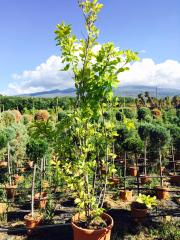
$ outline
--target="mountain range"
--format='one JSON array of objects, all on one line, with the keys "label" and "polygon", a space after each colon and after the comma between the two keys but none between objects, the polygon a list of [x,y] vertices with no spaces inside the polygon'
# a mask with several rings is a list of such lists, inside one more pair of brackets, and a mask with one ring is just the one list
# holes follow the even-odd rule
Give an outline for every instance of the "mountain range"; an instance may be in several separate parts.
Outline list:
[{"label": "mountain range", "polygon": [[[137,97],[138,94],[143,93],[147,91],[149,92],[151,96],[158,97],[164,97],[169,96],[171,97],[177,95],[179,96],[180,94],[180,89],[176,89],[160,88],[155,87],[151,86],[146,86],[140,85],[142,86],[127,85],[129,86],[121,86],[117,88],[114,92],[116,96],[129,97]],[[68,88],[66,89],[62,89],[64,90],[57,89],[46,91],[32,93],[20,95],[20,96],[29,97],[62,97],[71,96],[71,97],[75,96],[75,89],[73,88]]]}]

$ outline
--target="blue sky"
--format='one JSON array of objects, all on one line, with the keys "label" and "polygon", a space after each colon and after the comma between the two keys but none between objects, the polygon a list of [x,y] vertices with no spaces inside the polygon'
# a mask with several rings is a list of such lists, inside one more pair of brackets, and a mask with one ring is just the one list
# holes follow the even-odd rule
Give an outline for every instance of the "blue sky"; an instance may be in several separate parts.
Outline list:
[{"label": "blue sky", "polygon": [[[73,25],[73,30],[78,37],[82,37],[84,31],[83,26],[83,18],[80,9],[78,8],[76,0],[0,0],[0,92],[6,91],[11,85],[22,86],[25,91],[25,86],[23,82],[25,77],[24,71],[33,71],[38,66],[43,63],[47,64],[48,59],[56,61],[55,56],[59,55],[59,49],[55,46],[54,31],[57,23],[64,21]],[[124,49],[129,48],[136,51],[140,51],[140,55],[142,59],[146,59],[144,64],[154,64],[157,74],[157,64],[163,64],[164,69],[168,66],[167,61],[170,60],[171,67],[171,71],[177,71],[180,61],[180,0],[128,0],[124,1],[120,0],[100,0],[105,5],[99,16],[97,25],[101,30],[99,41],[101,43],[112,41],[118,46]],[[174,74],[176,78],[173,86],[176,87],[177,83],[177,75],[180,76],[178,71]],[[43,89],[43,79],[41,79],[41,86],[37,86],[37,90]],[[27,80],[30,88],[30,76]],[[35,86],[39,84],[34,84],[33,91],[36,90]],[[57,85],[52,84],[52,88],[57,86],[62,87]],[[50,84],[46,86],[50,88]]]}]

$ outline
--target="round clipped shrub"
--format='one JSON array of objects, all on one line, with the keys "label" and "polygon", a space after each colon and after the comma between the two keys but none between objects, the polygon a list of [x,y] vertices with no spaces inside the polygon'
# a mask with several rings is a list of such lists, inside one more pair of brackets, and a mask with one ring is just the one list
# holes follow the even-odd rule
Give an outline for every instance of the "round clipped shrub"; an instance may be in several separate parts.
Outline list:
[{"label": "round clipped shrub", "polygon": [[170,137],[169,131],[164,127],[159,125],[156,125],[152,127],[150,133],[150,137],[151,141],[153,144],[154,145],[159,148],[162,148],[164,145],[169,143]]},{"label": "round clipped shrub", "polygon": [[47,121],[48,120],[50,115],[49,114],[47,110],[41,110],[37,111],[37,113],[35,115],[35,120],[40,121]]},{"label": "round clipped shrub", "polygon": [[154,118],[160,118],[162,114],[161,115],[161,111],[157,108],[156,108],[151,111]]},{"label": "round clipped shrub", "polygon": [[61,121],[67,118],[67,113],[64,111],[62,111],[58,113],[58,121]]},{"label": "round clipped shrub", "polygon": [[33,116],[29,114],[24,114],[22,117],[23,121],[25,125],[31,122],[32,122],[33,118]]},{"label": "round clipped shrub", "polygon": [[0,149],[2,149],[6,147],[8,142],[8,138],[6,132],[3,130],[1,130],[0,133]]},{"label": "round clipped shrub", "polygon": [[139,120],[149,120],[147,119],[151,118],[151,112],[149,108],[143,107],[141,108],[139,108],[137,112],[138,121]]},{"label": "round clipped shrub", "polygon": [[134,135],[134,136],[129,137],[126,139],[125,140],[123,144],[123,147],[125,151],[135,153],[135,154],[137,153],[141,153],[143,149],[143,143],[138,135]]},{"label": "round clipped shrub", "polygon": [[122,112],[118,111],[117,113],[116,111],[116,120],[118,121],[122,121],[123,120],[123,116]]},{"label": "round clipped shrub", "polygon": [[17,123],[21,121],[22,116],[20,112],[17,110],[12,110],[11,112],[14,114],[15,118],[15,120]]},{"label": "round clipped shrub", "polygon": [[123,111],[123,113],[126,118],[130,118],[131,119],[135,117],[135,111],[133,109],[127,108],[123,108],[122,113]]},{"label": "round clipped shrub", "polygon": [[16,122],[15,115],[11,112],[13,111],[4,111],[3,113],[2,111],[0,122],[2,122],[3,125],[8,126]]},{"label": "round clipped shrub", "polygon": [[144,141],[149,137],[150,137],[150,133],[151,129],[153,126],[152,124],[145,122],[144,122],[140,124],[138,128],[138,133],[141,139]]},{"label": "round clipped shrub", "polygon": [[48,150],[48,144],[45,140],[41,139],[35,139],[31,138],[27,144],[26,147],[26,152],[27,156],[31,159],[29,160],[37,161],[37,160],[42,158],[43,157],[44,157]]}]

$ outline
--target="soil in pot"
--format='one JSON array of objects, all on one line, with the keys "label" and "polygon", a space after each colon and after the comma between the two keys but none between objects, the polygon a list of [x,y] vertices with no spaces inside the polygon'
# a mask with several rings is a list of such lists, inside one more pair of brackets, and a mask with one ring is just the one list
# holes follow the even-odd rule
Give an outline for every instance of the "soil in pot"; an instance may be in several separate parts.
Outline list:
[{"label": "soil in pot", "polygon": [[140,176],[141,182],[142,185],[147,184],[149,184],[151,182],[151,178],[150,177],[145,175],[142,175]]},{"label": "soil in pot", "polygon": [[36,193],[34,197],[35,208],[36,207],[41,209],[45,209],[47,201],[47,193],[46,192],[42,192],[40,195],[40,193]]},{"label": "soil in pot", "polygon": [[140,220],[145,220],[143,219],[147,216],[148,212],[147,206],[145,204],[137,202],[133,202],[131,205],[131,209],[132,215],[133,217]]},{"label": "soil in pot", "polygon": [[34,229],[35,228],[41,223],[42,219],[42,215],[38,213],[34,213],[33,217],[32,214],[25,215],[24,219],[26,227],[26,228],[30,229]]},{"label": "soil in pot", "polygon": [[71,222],[73,230],[74,236],[74,240],[110,240],[111,234],[111,230],[113,226],[114,223],[112,217],[107,214],[103,213],[102,215],[102,219],[106,222],[107,227],[106,227],[99,229],[95,229],[97,230],[83,228],[81,225],[80,216],[81,215],[77,214],[72,218],[72,222]]},{"label": "soil in pot", "polygon": [[138,172],[138,167],[134,166],[130,167],[129,168],[131,177],[132,176],[137,176]]},{"label": "soil in pot", "polygon": [[14,199],[15,195],[16,195],[17,185],[7,185],[5,186],[7,197],[7,199]]},{"label": "soil in pot", "polygon": [[120,198],[124,201],[132,201],[133,195],[132,197],[133,191],[131,190],[121,190],[120,193]]},{"label": "soil in pot", "polygon": [[156,191],[157,199],[162,200],[164,200],[169,199],[169,195],[168,188],[162,187],[156,187]]}]

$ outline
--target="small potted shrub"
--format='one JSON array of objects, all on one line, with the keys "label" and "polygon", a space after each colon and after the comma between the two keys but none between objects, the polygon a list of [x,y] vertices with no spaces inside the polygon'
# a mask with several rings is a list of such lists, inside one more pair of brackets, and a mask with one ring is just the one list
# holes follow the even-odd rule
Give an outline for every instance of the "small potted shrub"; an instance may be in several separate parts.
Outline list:
[{"label": "small potted shrub", "polygon": [[140,175],[141,183],[142,184],[147,184],[151,182],[151,178],[148,176],[147,175],[147,149],[148,143],[150,140],[150,131],[152,127],[152,124],[144,122],[140,124],[138,128],[138,132],[141,139],[144,143],[144,175]]},{"label": "small potted shrub", "polygon": [[122,199],[124,201],[131,201],[133,196],[133,191],[129,189],[126,189],[127,185],[126,187],[127,183],[126,185],[126,166],[127,164],[126,153],[125,151],[124,158],[124,189],[122,190],[120,190],[120,199]]},{"label": "small potted shrub", "polygon": [[38,212],[34,212],[34,194],[35,196],[34,192],[35,184],[36,168],[37,167],[35,163],[34,167],[33,174],[32,189],[31,194],[31,213],[27,214],[24,218],[25,224],[28,230],[31,232],[31,230],[35,229],[41,222],[42,220],[42,214],[41,214]]},{"label": "small potted shrub", "polygon": [[12,172],[11,165],[12,167],[11,161],[10,146],[8,142],[8,179],[9,181],[5,186],[6,191],[7,195],[7,199],[14,199],[15,195],[16,195],[16,191],[17,187],[16,183],[12,181]]},{"label": "small potted shrub", "polygon": [[143,144],[139,136],[135,134],[134,135],[128,138],[124,141],[123,146],[124,150],[128,152],[131,152],[133,156],[132,158],[133,162],[133,165],[129,167],[131,177],[132,176],[137,176],[139,168],[138,165],[137,160],[138,162],[137,157],[137,155],[142,151],[143,145]]},{"label": "small potted shrub", "polygon": [[161,199],[165,199],[169,198],[169,195],[168,188],[167,188],[163,186],[162,169],[162,150],[165,145],[169,143],[170,137],[170,135],[166,128],[162,126],[156,125],[151,129],[150,134],[151,142],[154,143],[159,152],[159,156],[160,174],[160,186],[157,186],[156,189],[157,194],[157,198],[161,200]]},{"label": "small potted shrub", "polygon": [[148,213],[148,209],[151,209],[152,207],[157,205],[156,196],[152,197],[148,195],[148,196],[141,194],[139,194],[139,195],[136,200],[137,201],[132,202],[131,207],[132,216],[135,218],[142,220],[146,217]]}]

